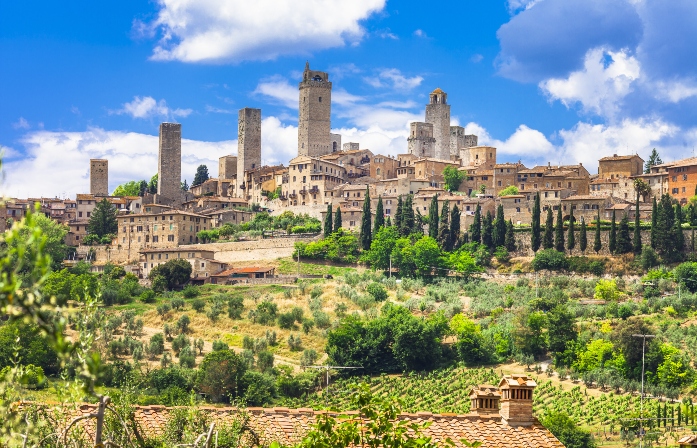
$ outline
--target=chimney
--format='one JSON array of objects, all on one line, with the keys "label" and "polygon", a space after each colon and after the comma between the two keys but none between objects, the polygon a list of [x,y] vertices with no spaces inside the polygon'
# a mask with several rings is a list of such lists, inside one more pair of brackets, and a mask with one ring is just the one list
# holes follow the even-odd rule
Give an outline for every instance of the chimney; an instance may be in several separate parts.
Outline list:
[{"label": "chimney", "polygon": [[472,389],[469,395],[471,402],[471,407],[470,411],[480,416],[496,416],[499,412],[499,403],[501,398],[501,394],[498,388],[492,385],[481,385],[476,388]]},{"label": "chimney", "polygon": [[500,413],[503,422],[511,426],[531,426],[536,420],[533,416],[533,392],[537,385],[535,381],[523,374],[513,374],[504,376],[499,383],[499,388],[501,396],[501,406]]},{"label": "chimney", "polygon": [[548,167],[551,167],[551,162],[548,161]]}]

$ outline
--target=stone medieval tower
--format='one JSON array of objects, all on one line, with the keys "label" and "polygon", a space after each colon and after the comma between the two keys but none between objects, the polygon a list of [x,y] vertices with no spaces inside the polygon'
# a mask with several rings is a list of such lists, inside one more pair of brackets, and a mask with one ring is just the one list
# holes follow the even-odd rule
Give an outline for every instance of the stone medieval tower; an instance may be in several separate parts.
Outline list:
[{"label": "stone medieval tower", "polygon": [[306,155],[317,157],[332,152],[332,141],[330,135],[331,96],[332,84],[328,79],[328,73],[311,70],[307,62],[303,74],[303,79],[299,84],[299,109],[298,132],[298,155]]},{"label": "stone medieval tower", "polygon": [[161,123],[159,131],[158,179],[158,195],[175,202],[179,201],[182,195],[181,184],[181,124],[173,123]]},{"label": "stone medieval tower", "polygon": [[407,140],[408,142],[408,152],[416,156],[432,158],[434,157],[434,149],[436,142],[433,133],[434,126],[430,123],[416,122],[412,122],[410,125],[410,135]]},{"label": "stone medieval tower", "polygon": [[450,160],[450,106],[447,102],[447,94],[437,87],[430,95],[430,99],[429,103],[426,107],[425,122],[433,125],[433,139],[435,137],[434,158],[444,160]]},{"label": "stone medieval tower", "polygon": [[248,186],[246,183],[245,172],[257,168],[261,167],[261,109],[245,108],[239,110],[238,121],[238,145],[237,168],[237,182],[238,187],[237,196],[244,197],[248,195],[245,191]]},{"label": "stone medieval tower", "polygon": [[90,159],[90,194],[97,196],[108,196],[108,160],[104,159]]}]

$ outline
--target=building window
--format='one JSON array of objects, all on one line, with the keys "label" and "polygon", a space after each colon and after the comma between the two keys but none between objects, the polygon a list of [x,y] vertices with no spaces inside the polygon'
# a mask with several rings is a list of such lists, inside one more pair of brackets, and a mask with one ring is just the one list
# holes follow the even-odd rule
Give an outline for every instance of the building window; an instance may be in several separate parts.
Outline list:
[{"label": "building window", "polygon": [[519,213],[520,213],[520,207],[516,207],[516,212]]},{"label": "building window", "polygon": [[678,194],[679,190],[678,188],[673,188],[672,191],[673,194]]},{"label": "building window", "polygon": [[153,242],[155,243],[159,242],[159,237],[157,236],[153,236]]},{"label": "building window", "polygon": [[[82,217],[83,213],[82,215],[82,212],[78,212],[78,217]],[[13,209],[13,213],[14,215],[14,211]]]}]

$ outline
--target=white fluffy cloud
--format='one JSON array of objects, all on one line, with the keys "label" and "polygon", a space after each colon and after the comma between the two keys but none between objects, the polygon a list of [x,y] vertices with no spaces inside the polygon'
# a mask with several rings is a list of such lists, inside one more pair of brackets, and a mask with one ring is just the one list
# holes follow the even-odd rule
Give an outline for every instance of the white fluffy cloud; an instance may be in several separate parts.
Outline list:
[{"label": "white fluffy cloud", "polygon": [[28,122],[25,118],[21,117],[20,117],[17,122],[13,123],[12,126],[15,129],[29,129],[30,127],[29,123]]},{"label": "white fluffy cloud", "polygon": [[553,78],[542,81],[539,85],[551,100],[558,100],[568,107],[576,103],[580,103],[584,111],[607,117],[614,117],[619,110],[619,102],[631,92],[632,85],[641,75],[640,63],[636,58],[628,54],[627,50],[613,51],[600,47],[589,50],[585,57],[583,70],[572,72],[567,78]]},{"label": "white fluffy cloud", "polygon": [[173,109],[169,107],[164,99],[157,101],[152,97],[148,96],[144,97],[135,96],[133,101],[123,104],[122,108],[114,111],[110,111],[110,114],[115,114],[120,115],[124,114],[129,115],[133,118],[139,118],[144,119],[157,116],[166,117],[186,117],[192,113],[192,109]]},{"label": "white fluffy cloud", "polygon": [[160,31],[162,37],[153,52],[152,60],[177,60],[185,62],[211,62],[253,60],[269,60],[285,54],[306,54],[312,51],[336,47],[360,41],[365,32],[360,22],[385,8],[385,0],[311,0],[298,2],[287,0],[259,0],[252,2],[241,0],[159,0],[159,11],[156,21],[146,26],[137,23],[136,28]]},{"label": "white fluffy cloud", "polygon": [[389,88],[400,91],[411,90],[420,85],[424,79],[423,77],[419,76],[410,77],[403,75],[399,69],[393,68],[380,70],[377,75],[364,78],[365,82],[376,88]]}]

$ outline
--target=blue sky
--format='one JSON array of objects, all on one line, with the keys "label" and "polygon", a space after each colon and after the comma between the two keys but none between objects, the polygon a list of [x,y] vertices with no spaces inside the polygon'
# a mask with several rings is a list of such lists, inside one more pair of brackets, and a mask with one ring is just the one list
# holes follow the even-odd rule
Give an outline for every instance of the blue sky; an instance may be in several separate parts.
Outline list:
[{"label": "blue sky", "polygon": [[204,163],[215,176],[218,156],[236,152],[237,110],[243,107],[262,108],[263,162],[285,164],[297,151],[297,83],[306,60],[317,70],[329,71],[334,84],[332,128],[376,153],[396,155],[405,152],[408,122],[422,119],[429,92],[439,86],[448,93],[454,121],[480,136],[480,143],[498,146],[500,161],[521,160],[529,166],[539,163],[582,163],[595,173],[598,158],[613,153],[638,153],[644,156],[655,146],[667,160],[691,156],[697,139],[697,2],[690,0],[522,0],[479,1],[311,0],[301,2],[281,0],[162,0],[121,2],[3,2],[0,6],[0,147],[4,153],[3,193],[15,196],[70,196],[88,190],[88,159],[106,157],[110,162],[110,188],[128,180],[148,178],[156,172],[158,124],[164,120],[183,123],[183,175],[191,182],[197,165]]}]

